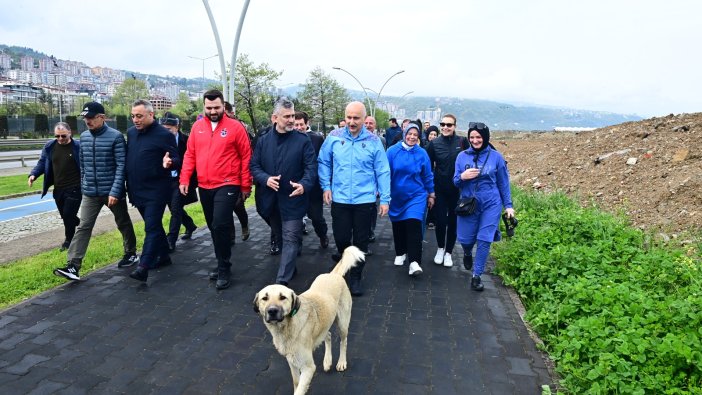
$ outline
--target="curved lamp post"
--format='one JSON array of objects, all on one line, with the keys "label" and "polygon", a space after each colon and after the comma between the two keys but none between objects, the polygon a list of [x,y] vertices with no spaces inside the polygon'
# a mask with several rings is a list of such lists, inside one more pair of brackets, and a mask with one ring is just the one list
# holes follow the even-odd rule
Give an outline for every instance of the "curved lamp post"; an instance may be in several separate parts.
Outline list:
[{"label": "curved lamp post", "polygon": [[378,92],[376,92],[373,90],[365,87],[353,74],[346,70],[340,67],[332,67],[333,69],[342,71],[346,73],[352,77],[359,85],[363,91],[369,107],[371,116],[375,118],[375,105],[371,102],[367,92],[370,91],[376,94],[376,99],[375,103],[379,102],[383,89],[392,78],[400,74],[405,72],[405,70],[401,70],[391,75],[383,84]]},{"label": "curved lamp post", "polygon": [[188,57],[194,59],[202,61],[202,86],[204,92],[205,83],[205,79],[204,74],[205,76],[204,68],[205,60],[211,59],[212,58],[218,56],[218,54],[214,54],[214,55],[208,57],[202,58],[188,55]]},{"label": "curved lamp post", "polygon": [[365,98],[368,103],[370,109],[372,109],[372,105],[365,87],[363,85],[353,74],[346,70],[340,67],[331,67],[335,70],[343,71],[344,72],[351,76],[359,85],[362,89],[364,93]]}]

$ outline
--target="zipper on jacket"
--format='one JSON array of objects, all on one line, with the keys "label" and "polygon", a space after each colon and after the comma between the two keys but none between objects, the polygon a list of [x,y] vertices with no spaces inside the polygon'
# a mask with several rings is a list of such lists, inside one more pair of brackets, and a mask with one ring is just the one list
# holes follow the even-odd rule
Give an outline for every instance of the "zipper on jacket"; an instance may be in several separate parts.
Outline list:
[{"label": "zipper on jacket", "polygon": [[92,154],[93,158],[93,169],[95,189],[96,196],[100,195],[99,194],[96,164],[96,135],[93,135],[93,150]]}]

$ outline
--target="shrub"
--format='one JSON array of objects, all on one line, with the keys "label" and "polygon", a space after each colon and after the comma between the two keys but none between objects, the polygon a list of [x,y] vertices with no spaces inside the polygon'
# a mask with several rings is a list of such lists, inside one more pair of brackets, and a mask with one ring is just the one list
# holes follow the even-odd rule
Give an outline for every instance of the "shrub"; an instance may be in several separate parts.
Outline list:
[{"label": "shrub", "polygon": [[125,134],[128,128],[128,120],[126,115],[117,115],[116,118],[116,129]]},{"label": "shrub", "polygon": [[66,122],[70,127],[74,134],[77,134],[78,130],[77,116],[70,115],[66,116],[65,120]]},{"label": "shrub", "polygon": [[49,131],[49,129],[48,118],[46,114],[35,114],[34,131],[42,136],[47,136]]}]

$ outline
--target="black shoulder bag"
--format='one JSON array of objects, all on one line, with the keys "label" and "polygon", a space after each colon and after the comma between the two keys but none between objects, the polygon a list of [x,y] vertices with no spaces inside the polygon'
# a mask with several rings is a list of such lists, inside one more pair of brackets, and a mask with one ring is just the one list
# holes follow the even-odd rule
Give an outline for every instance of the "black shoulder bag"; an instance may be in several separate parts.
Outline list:
[{"label": "black shoulder bag", "polygon": [[[459,198],[457,205],[454,211],[457,216],[467,216],[472,214],[476,211],[477,207],[477,200],[475,196],[477,191],[478,183],[478,179],[482,173],[482,167],[478,176],[475,179],[475,184],[473,194],[473,196]],[[486,165],[489,158],[490,152],[488,149],[488,153],[485,162]],[[475,159],[475,164],[477,168],[478,154],[476,154]]]}]

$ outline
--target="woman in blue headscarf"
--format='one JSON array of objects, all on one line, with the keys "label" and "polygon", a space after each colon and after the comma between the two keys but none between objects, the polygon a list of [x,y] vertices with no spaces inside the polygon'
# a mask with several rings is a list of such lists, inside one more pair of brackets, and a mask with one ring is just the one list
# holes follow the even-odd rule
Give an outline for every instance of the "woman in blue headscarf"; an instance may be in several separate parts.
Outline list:
[{"label": "woman in blue headscarf", "polygon": [[[514,217],[514,211],[512,207],[509,174],[504,158],[489,142],[490,136],[489,129],[485,124],[478,122],[470,122],[468,133],[470,148],[460,153],[456,159],[454,177],[454,184],[460,189],[460,198],[475,197],[477,201],[477,207],[472,214],[465,216],[459,216],[457,222],[457,237],[464,250],[464,267],[468,270],[473,269],[471,284],[471,288],[476,291],[483,291],[483,285],[481,279],[489,253],[492,242],[501,240],[498,225],[503,206],[508,217]],[[473,267],[472,250],[477,241],[475,260],[475,267]]]},{"label": "woman in blue headscarf", "polygon": [[396,255],[394,264],[401,267],[407,259],[409,263],[409,276],[417,276],[422,273],[421,265],[422,247],[423,223],[424,214],[427,207],[432,208],[435,199],[433,179],[429,157],[425,150],[419,145],[420,139],[420,129],[415,123],[409,123],[403,133],[403,141],[390,147],[387,151],[387,155],[391,174],[391,197],[388,214],[391,221]]}]

